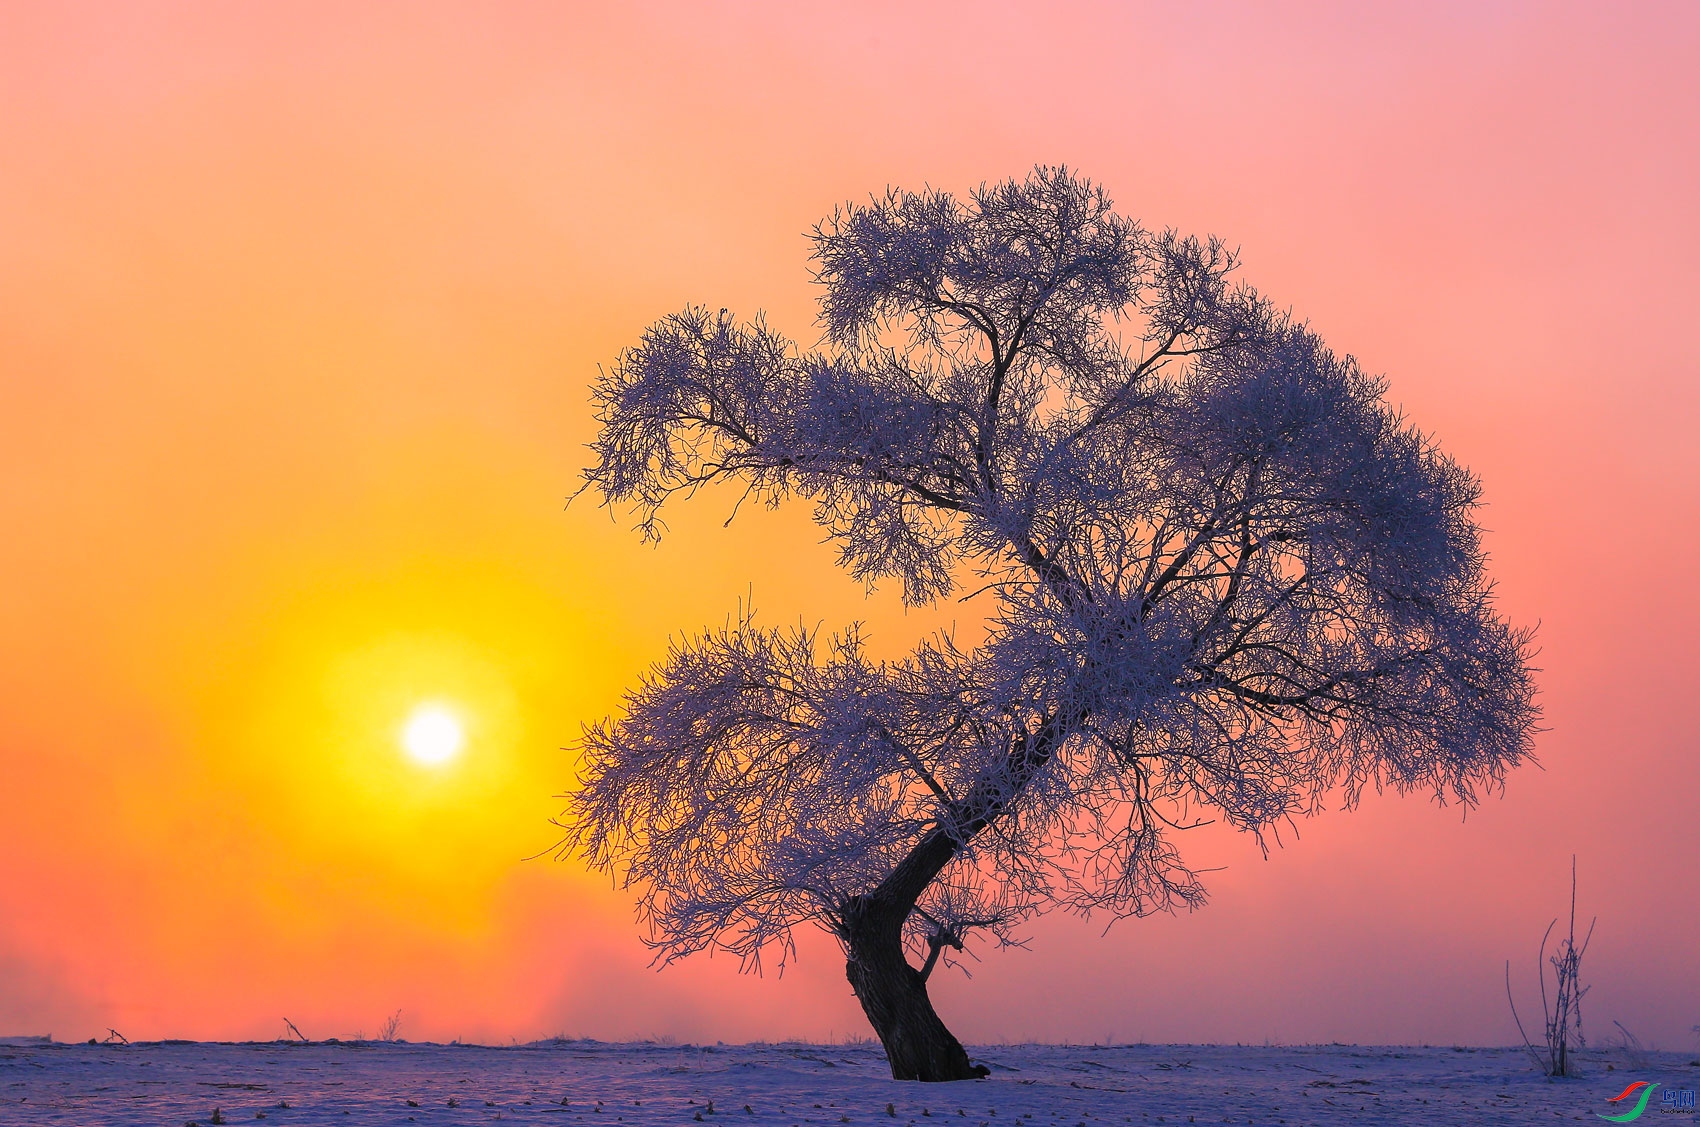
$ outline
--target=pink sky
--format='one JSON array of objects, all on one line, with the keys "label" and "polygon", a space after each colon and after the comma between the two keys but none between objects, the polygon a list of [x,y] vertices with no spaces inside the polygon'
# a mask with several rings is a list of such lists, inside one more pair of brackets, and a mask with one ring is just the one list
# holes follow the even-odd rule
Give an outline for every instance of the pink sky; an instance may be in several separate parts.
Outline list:
[{"label": "pink sky", "polygon": [[[649,972],[627,899],[573,864],[518,860],[545,847],[579,723],[603,716],[675,633],[718,621],[751,593],[766,622],[867,620],[888,653],[966,610],[904,614],[893,590],[863,600],[799,511],[745,514],[728,530],[721,498],[679,510],[659,551],[588,505],[563,512],[591,433],[588,381],[652,320],[691,301],[769,315],[793,335],[814,338],[804,230],[839,202],[896,185],[958,189],[1061,161],[1104,183],[1126,214],[1239,244],[1246,278],[1391,382],[1391,397],[1484,480],[1493,575],[1513,621],[1540,624],[1543,761],[1467,817],[1414,798],[1319,817],[1265,861],[1248,839],[1195,834],[1189,857],[1225,865],[1202,912],[1121,924],[1045,919],[1030,944],[934,988],[941,1013],[964,1038],[1508,1043],[1504,960],[1529,998],[1540,931],[1566,904],[1570,854],[1579,856],[1581,913],[1600,917],[1585,966],[1588,1030],[1600,1039],[1615,1020],[1666,1048],[1692,1047],[1700,1010],[1700,759],[1690,717],[1696,676],[1700,245],[1700,10],[1692,6],[1429,5],[1392,14],[1359,6],[649,5],[627,15],[592,6],[39,4],[0,11],[0,903],[0,1034],[271,1037],[286,1014],[315,1037],[369,1032],[400,1006],[407,1036],[740,1039],[866,1034],[836,952],[818,942],[781,978],[741,979],[727,958]],[[480,756],[446,781],[406,774],[384,737],[413,694],[446,685],[475,703]]]}]

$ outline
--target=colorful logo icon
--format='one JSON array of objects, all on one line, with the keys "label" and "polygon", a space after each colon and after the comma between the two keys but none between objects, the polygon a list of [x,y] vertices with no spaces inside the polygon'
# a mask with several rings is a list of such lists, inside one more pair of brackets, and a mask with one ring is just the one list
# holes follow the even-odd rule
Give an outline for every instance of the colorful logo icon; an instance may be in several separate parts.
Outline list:
[{"label": "colorful logo icon", "polygon": [[1658,1083],[1651,1083],[1644,1081],[1636,1081],[1628,1086],[1617,1096],[1611,1098],[1608,1102],[1618,1104],[1639,1093],[1634,1106],[1625,1113],[1618,1115],[1607,1115],[1596,1113],[1598,1117],[1607,1121],[1617,1123],[1629,1122],[1640,1118],[1645,1111],[1654,1089],[1658,1087]]}]

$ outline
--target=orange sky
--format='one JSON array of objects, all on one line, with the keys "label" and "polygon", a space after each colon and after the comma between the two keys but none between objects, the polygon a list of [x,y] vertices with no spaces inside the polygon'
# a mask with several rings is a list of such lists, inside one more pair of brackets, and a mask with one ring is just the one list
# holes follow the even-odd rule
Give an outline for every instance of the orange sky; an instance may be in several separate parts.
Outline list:
[{"label": "orange sky", "polygon": [[[1493,568],[1511,617],[1540,624],[1545,763],[1466,819],[1414,798],[1321,817],[1265,862],[1246,839],[1194,834],[1192,859],[1226,864],[1202,913],[1117,925],[1047,919],[1031,945],[936,987],[941,1012],[966,1039],[1508,1042],[1502,961],[1531,989],[1535,946],[1579,854],[1582,911],[1601,917],[1585,966],[1591,1034],[1617,1020],[1663,1047],[1690,1047],[1700,1012],[1700,770],[1691,716],[1696,675],[1700,244],[1700,11],[1693,6],[1428,5],[1401,16],[1337,7],[928,6],[652,5],[630,16],[560,5],[72,5],[0,6],[0,1034],[272,1037],[286,1015],[312,1036],[352,1036],[402,1008],[404,1037],[502,1040],[554,1034],[732,1040],[867,1033],[833,950],[815,942],[782,978],[744,979],[724,957],[650,973],[626,899],[575,865],[520,859],[546,848],[579,723],[605,714],[674,632],[720,621],[751,593],[765,622],[867,620],[887,653],[974,607],[905,615],[893,590],[864,601],[799,511],[747,512],[725,529],[726,496],[678,509],[658,551],[588,504],[562,512],[591,432],[587,381],[651,320],[692,301],[727,306],[813,339],[804,230],[837,202],[894,184],[957,188],[1062,161],[1103,182],[1129,215],[1238,242],[1249,279],[1392,382],[1392,397],[1485,480]],[[429,772],[400,757],[395,730],[422,699],[450,700],[469,720],[469,746],[451,768]]]}]

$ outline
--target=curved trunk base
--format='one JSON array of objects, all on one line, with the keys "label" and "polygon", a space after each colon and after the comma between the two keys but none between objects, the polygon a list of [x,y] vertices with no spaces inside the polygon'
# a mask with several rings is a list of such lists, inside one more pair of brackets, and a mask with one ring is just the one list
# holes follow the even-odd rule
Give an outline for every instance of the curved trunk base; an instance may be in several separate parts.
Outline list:
[{"label": "curved trunk base", "polygon": [[905,959],[900,943],[894,936],[887,941],[852,943],[847,964],[847,977],[887,1055],[894,1079],[932,1082],[977,1079],[988,1075],[987,1067],[971,1064],[963,1046],[940,1020],[930,1002],[923,977]]}]

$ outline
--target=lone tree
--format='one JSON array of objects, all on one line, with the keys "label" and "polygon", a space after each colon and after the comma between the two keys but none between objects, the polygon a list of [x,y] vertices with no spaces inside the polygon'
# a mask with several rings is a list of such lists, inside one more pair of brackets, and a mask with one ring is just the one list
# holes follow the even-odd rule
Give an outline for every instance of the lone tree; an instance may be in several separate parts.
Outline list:
[{"label": "lone tree", "polygon": [[1231,275],[1236,256],[1220,242],[1148,230],[1117,214],[1101,189],[1060,167],[972,192],[899,191],[839,210],[811,233],[824,332],[818,349],[802,350],[765,324],[693,307],[659,321],[596,382],[600,430],[583,487],[636,510],[644,536],[658,539],[664,502],[726,478],[769,505],[806,497],[849,572],[868,583],[895,578],[910,605],[933,603],[968,582],[993,599],[984,643],[967,651],[940,635],[896,663],[870,660],[857,630],[762,629],[745,616],[676,647],[627,698],[624,715],[587,728],[561,849],[624,877],[664,961],[716,947],[759,967],[764,951],[789,956],[796,925],[813,921],[843,943],[849,980],[899,1079],[952,1080],[982,1075],[928,1001],[928,976],[976,930],[1004,943],[1023,920],[1051,905],[1128,917],[1202,903],[1205,892],[1170,840],[1205,809],[1254,834],[1316,810],[1336,787],[1349,807],[1371,786],[1472,804],[1528,755],[1536,718],[1527,635],[1496,615],[1473,514],[1477,481],[1384,402],[1384,385]]}]

